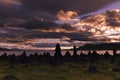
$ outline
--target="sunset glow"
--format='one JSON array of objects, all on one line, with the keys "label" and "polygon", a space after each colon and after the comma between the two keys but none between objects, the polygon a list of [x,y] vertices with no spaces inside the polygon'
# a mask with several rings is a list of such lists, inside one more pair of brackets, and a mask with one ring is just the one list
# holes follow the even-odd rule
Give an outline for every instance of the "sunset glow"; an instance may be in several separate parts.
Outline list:
[{"label": "sunset glow", "polygon": [[[36,1],[30,0],[31,1],[25,0],[0,0],[0,47],[4,48],[13,49],[33,49],[37,50],[48,49],[54,49],[56,43],[60,43],[63,49],[67,49],[73,47],[71,46],[77,45],[77,47],[84,45],[88,43],[94,44],[98,43],[113,42],[119,42],[120,40],[120,6],[119,8],[120,1],[114,0],[109,1],[103,0],[96,1],[94,0],[90,1],[86,0],[84,1],[80,0],[72,1],[71,2],[60,0],[59,2],[58,0],[54,2],[54,3],[48,0],[42,1],[34,0]],[[94,4],[90,2],[94,2],[95,6]],[[37,4],[34,6],[32,5]],[[88,4],[85,3],[90,3]]]},{"label": "sunset glow", "polygon": [[[102,14],[100,14],[94,15],[87,18],[83,20],[80,20],[73,24],[71,22],[73,20],[71,19],[75,19],[76,17],[69,19],[70,20],[72,20],[71,21],[70,21],[69,22],[69,24],[72,24],[70,25],[76,28],[76,31],[81,32],[89,32],[93,34],[92,36],[91,34],[91,38],[93,38],[100,37],[96,39],[99,40],[100,40],[105,38],[107,42],[108,39],[110,42],[116,42],[114,41],[118,42],[119,40],[120,31],[120,27],[116,26],[112,26],[108,25],[108,23],[106,21],[108,17],[107,16],[108,13],[106,12]],[[114,14],[114,16],[110,19],[113,20],[111,19],[116,19],[116,24],[118,23],[119,25],[120,19],[116,16],[119,15],[120,15],[120,13],[118,9],[115,9],[109,12],[112,14]],[[66,22],[65,20],[66,20],[68,19],[65,19],[63,20]]]}]

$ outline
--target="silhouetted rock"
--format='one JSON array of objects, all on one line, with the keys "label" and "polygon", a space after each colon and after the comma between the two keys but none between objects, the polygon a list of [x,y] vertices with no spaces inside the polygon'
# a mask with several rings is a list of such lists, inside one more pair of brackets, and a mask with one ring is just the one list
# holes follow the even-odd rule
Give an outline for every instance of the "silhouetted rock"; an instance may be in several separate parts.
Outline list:
[{"label": "silhouetted rock", "polygon": [[73,48],[73,55],[74,57],[77,56],[77,49],[75,45]]},{"label": "silhouetted rock", "polygon": [[113,49],[113,55],[117,56],[115,55],[117,55],[117,50],[115,49]]},{"label": "silhouetted rock", "polygon": [[61,49],[60,44],[57,43],[55,50],[55,55],[53,56],[57,57],[61,57],[62,56],[61,53]]},{"label": "silhouetted rock", "polygon": [[68,50],[64,56],[64,58],[63,62],[68,62],[72,61],[72,58],[69,51]]},{"label": "silhouetted rock", "polygon": [[63,57],[61,52],[61,48],[59,43],[57,43],[55,50],[54,59],[52,59],[52,65],[58,65],[63,63]]},{"label": "silhouetted rock", "polygon": [[0,60],[6,61],[7,59],[8,61],[8,57],[6,53],[6,51],[4,54],[0,56]]},{"label": "silhouetted rock", "polygon": [[70,52],[68,50],[64,56],[67,57],[71,57]]},{"label": "silhouetted rock", "polygon": [[108,51],[106,51],[104,55],[104,60],[109,60],[111,56],[110,55]]},{"label": "silhouetted rock", "polygon": [[80,61],[78,60],[79,56],[77,53],[77,49],[76,46],[73,46],[73,54],[72,58],[73,56],[73,61],[76,62]]},{"label": "silhouetted rock", "polygon": [[[21,55],[17,56],[15,54],[9,55],[6,54],[8,53],[5,53],[0,56],[0,60],[4,61],[8,61],[10,64],[11,65],[15,64],[17,63],[26,64],[30,63],[30,64],[34,63],[35,64],[48,64],[48,65],[50,64],[56,66],[54,65],[59,65],[65,62],[81,62],[82,64],[87,63],[91,63],[93,65],[100,62],[101,61],[107,61],[113,63],[113,62],[117,64],[120,60],[120,54],[117,53],[117,49],[113,49],[113,54],[115,55],[110,55],[107,50],[104,55],[101,55],[96,52],[96,50],[93,51],[93,53],[90,49],[88,52],[88,55],[86,52],[85,54],[81,52],[79,56],[77,53],[77,49],[75,45],[73,48],[73,54],[72,56],[68,50],[64,56],[62,56],[62,54],[60,44],[57,43],[55,50],[55,52],[54,56],[51,56],[49,52],[45,53],[39,55],[38,52],[35,52],[35,54],[30,54],[30,56],[28,56],[26,55],[26,51],[24,51]],[[90,66],[88,70],[88,72],[92,72],[97,71],[96,67],[94,66]],[[119,69],[117,70],[118,69],[113,69],[113,71],[119,71]],[[11,66],[9,67],[12,68]]]},{"label": "silhouetted rock", "polygon": [[90,57],[93,55],[91,51],[89,50],[87,55]]},{"label": "silhouetted rock", "polygon": [[14,54],[8,56],[9,62],[10,64],[14,64],[17,63],[16,55]]},{"label": "silhouetted rock", "polygon": [[43,58],[43,63],[48,64],[52,63],[51,62],[51,56],[49,52],[45,53],[44,53],[42,57],[43,57],[42,60]]},{"label": "silhouetted rock", "polygon": [[26,64],[28,61],[26,53],[26,51],[24,51],[19,57],[19,62],[23,64]]},{"label": "silhouetted rock", "polygon": [[81,63],[88,61],[86,60],[87,54],[85,54],[81,51],[79,58],[80,62],[83,62]]},{"label": "silhouetted rock", "polygon": [[92,54],[90,50],[89,50],[87,55],[88,59],[88,62],[92,62]]},{"label": "silhouetted rock", "polygon": [[97,62],[99,57],[98,53],[94,50],[92,54],[91,62],[93,63]]}]

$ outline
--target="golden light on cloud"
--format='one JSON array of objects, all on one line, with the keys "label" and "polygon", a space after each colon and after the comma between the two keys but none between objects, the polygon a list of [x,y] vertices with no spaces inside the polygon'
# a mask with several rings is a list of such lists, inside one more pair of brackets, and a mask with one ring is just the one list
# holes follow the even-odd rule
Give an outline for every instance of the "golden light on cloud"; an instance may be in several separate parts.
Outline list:
[{"label": "golden light on cloud", "polygon": [[56,28],[58,29],[54,29],[44,30],[33,30],[35,31],[46,32],[50,32],[61,33],[61,32],[68,33],[76,32],[73,30],[68,30],[60,28]]},{"label": "golden light on cloud", "polygon": [[57,17],[59,20],[71,20],[73,17],[78,16],[78,13],[74,11],[69,11],[65,12],[62,10],[58,12]]},{"label": "golden light on cloud", "polygon": [[[108,40],[112,42],[115,41],[119,41],[118,36],[119,38],[120,32],[120,20],[119,16],[120,14],[120,10],[118,9],[113,9],[115,10],[107,11],[105,13],[93,15],[82,20],[77,17],[78,15],[77,12],[72,11],[68,11],[66,12],[62,11],[62,10],[58,12],[57,17],[60,21],[64,21],[64,22],[68,21],[67,23],[71,24],[72,27],[76,28],[76,31],[74,32],[87,32],[85,33],[89,32],[93,34],[94,35],[89,36],[92,38],[94,38],[98,40],[104,39]],[[78,19],[77,20],[74,24],[73,21],[74,19]],[[74,17],[75,15],[76,17]]]}]

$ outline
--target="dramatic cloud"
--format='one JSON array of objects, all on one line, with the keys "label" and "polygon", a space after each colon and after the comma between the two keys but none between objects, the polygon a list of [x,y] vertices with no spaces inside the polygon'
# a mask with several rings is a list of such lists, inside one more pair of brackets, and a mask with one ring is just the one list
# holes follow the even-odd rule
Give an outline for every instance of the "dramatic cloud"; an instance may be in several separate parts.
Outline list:
[{"label": "dramatic cloud", "polygon": [[[47,46],[48,47],[54,47],[56,43],[60,43],[64,47],[69,48],[74,45],[78,45],[78,46],[82,45],[86,43],[105,42],[119,41],[120,37],[120,18],[120,14],[119,10],[109,10],[104,13],[86,16],[87,12],[88,14],[90,13],[100,9],[109,4],[117,1],[119,0],[78,0],[70,1],[60,0],[56,0],[50,1],[52,0],[42,0],[44,1],[36,0],[0,0],[0,37],[1,41],[0,42],[0,46],[6,48],[29,49],[39,49]],[[82,15],[85,18],[81,18]]]},{"label": "dramatic cloud", "polygon": [[23,4],[18,0],[0,0],[0,2],[1,6],[10,7],[8,6],[18,5],[18,6]]},{"label": "dramatic cloud", "polygon": [[[0,16],[5,16],[20,17],[29,17],[37,15],[41,15],[40,16],[44,14],[47,16],[50,16],[55,15],[59,12],[57,11],[63,10],[65,11],[72,10],[80,12],[80,14],[87,13],[93,11],[97,11],[95,10],[99,9],[104,6],[110,3],[117,1],[118,0],[76,0],[72,1],[58,0],[52,0],[54,1],[48,0],[42,0],[44,1],[36,0],[0,0]],[[93,4],[94,2],[94,6]]]},{"label": "dramatic cloud", "polygon": [[[31,20],[13,19],[7,20],[7,24],[6,22],[3,27],[1,27],[0,35],[1,39],[1,42],[7,42],[25,45],[28,46],[28,45],[37,49],[39,48],[37,47],[42,47],[43,45],[39,40],[46,40],[51,38],[53,39],[57,39],[62,40],[64,36],[65,37],[69,38],[69,40],[65,40],[63,41],[68,41],[70,43],[66,45],[69,46],[75,43],[73,42],[76,41],[76,40],[88,43],[89,42],[109,42],[107,41],[111,42],[116,41],[116,42],[120,40],[120,27],[117,25],[113,25],[113,23],[115,24],[119,24],[120,18],[119,19],[120,11],[118,10],[113,10],[109,11],[106,11],[105,13],[93,15],[86,18],[82,20],[76,17],[71,17],[75,14],[77,14],[77,12],[69,12],[64,13],[65,19],[58,18],[57,22],[63,21],[64,23],[60,24],[62,23],[57,24],[56,21],[57,20],[47,20],[40,17],[36,17]],[[74,14],[69,16],[69,17],[65,17],[70,13]],[[48,44],[46,43],[43,44],[49,47],[51,45],[46,45]],[[77,19],[78,20],[74,23],[72,21]],[[54,44],[49,41],[48,43],[50,44]],[[114,20],[112,19],[116,19],[115,23],[113,22]],[[55,40],[55,44],[56,43],[59,41]],[[61,17],[63,17],[63,15],[58,15]],[[38,43],[34,43],[34,41],[36,42],[38,41]],[[30,41],[30,43],[27,42]],[[78,43],[81,44],[81,43],[82,42]],[[67,19],[69,18],[69,20]]]},{"label": "dramatic cloud", "polygon": [[112,11],[106,11],[106,15],[107,17],[106,22],[107,20],[108,25],[115,26],[120,26],[120,11],[118,10],[114,10]]},{"label": "dramatic cloud", "polygon": [[[68,10],[86,11],[86,12],[94,10],[99,8],[102,7],[102,6],[114,1],[116,0],[78,0],[70,1],[60,0],[56,0],[50,1],[52,0],[46,0],[42,1],[36,0],[32,1],[34,0],[22,0],[22,1],[25,5],[26,8],[36,9],[40,9],[41,11],[52,12],[52,13],[55,12],[55,13],[59,11],[60,10],[62,10],[67,11],[65,10],[69,11]],[[94,2],[94,6],[93,4]]]},{"label": "dramatic cloud", "polygon": [[67,11],[66,13],[62,10],[58,12],[57,17],[59,20],[70,20],[74,17],[79,15],[77,14],[79,13],[71,11]]}]

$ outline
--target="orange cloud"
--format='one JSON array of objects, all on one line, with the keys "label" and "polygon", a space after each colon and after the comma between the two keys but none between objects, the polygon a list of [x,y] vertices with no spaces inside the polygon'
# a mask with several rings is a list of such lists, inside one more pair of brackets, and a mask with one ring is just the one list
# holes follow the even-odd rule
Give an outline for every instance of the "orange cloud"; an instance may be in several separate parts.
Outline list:
[{"label": "orange cloud", "polygon": [[78,13],[74,11],[69,11],[65,12],[62,10],[60,10],[57,15],[57,18],[60,20],[70,20],[74,17],[78,15]]}]

